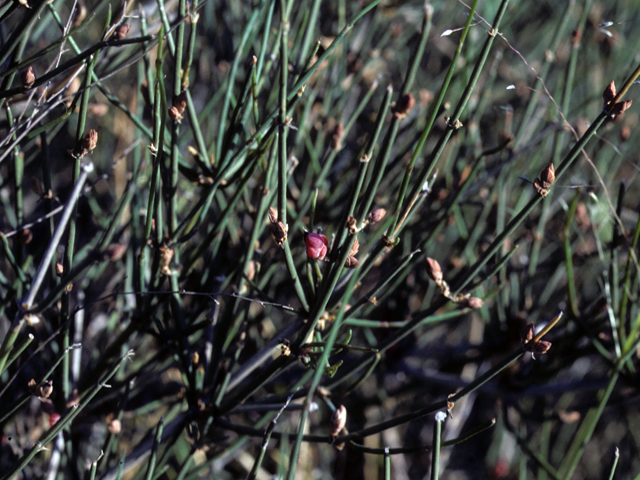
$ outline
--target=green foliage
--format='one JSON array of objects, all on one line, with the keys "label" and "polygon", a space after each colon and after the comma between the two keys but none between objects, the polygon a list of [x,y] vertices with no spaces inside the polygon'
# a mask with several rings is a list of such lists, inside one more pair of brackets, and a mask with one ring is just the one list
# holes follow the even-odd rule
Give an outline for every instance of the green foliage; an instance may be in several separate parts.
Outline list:
[{"label": "green foliage", "polygon": [[464,3],[286,1],[129,3],[120,5],[9,0],[0,7],[0,103],[3,115],[0,145],[2,253],[0,257],[0,478],[194,479],[199,478],[310,478],[322,471],[329,478],[503,478],[630,478],[640,472],[637,375],[640,328],[638,244],[640,225],[637,179],[638,115],[626,100],[635,98],[638,2],[520,2]]}]

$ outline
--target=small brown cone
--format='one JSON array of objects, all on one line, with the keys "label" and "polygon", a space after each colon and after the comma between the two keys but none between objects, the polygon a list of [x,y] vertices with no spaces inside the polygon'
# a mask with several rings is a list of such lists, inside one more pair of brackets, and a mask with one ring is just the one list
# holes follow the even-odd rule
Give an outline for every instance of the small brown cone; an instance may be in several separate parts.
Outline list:
[{"label": "small brown cone", "polygon": [[96,130],[90,129],[85,135],[82,140],[82,147],[86,152],[90,152],[96,148],[98,139],[98,134]]},{"label": "small brown cone", "polygon": [[378,208],[370,212],[367,216],[365,221],[369,224],[374,224],[382,220],[386,214],[386,209],[382,208]]},{"label": "small brown cone", "polygon": [[113,37],[116,40],[123,40],[127,35],[130,29],[131,25],[129,24],[121,24],[114,30]]},{"label": "small brown cone", "polygon": [[443,274],[439,263],[434,259],[427,257],[426,262],[427,260],[427,272],[428,276],[438,284],[443,280]]},{"label": "small brown cone", "polygon": [[397,102],[395,110],[394,115],[397,120],[401,120],[406,118],[415,105],[415,99],[412,93],[409,92],[399,99]]},{"label": "small brown cone", "polygon": [[347,411],[344,405],[340,405],[333,413],[330,421],[331,435],[333,438],[337,437],[340,432],[346,424],[347,416]]},{"label": "small brown cone", "polygon": [[550,162],[541,173],[540,177],[542,184],[548,188],[554,184],[555,180],[555,171],[554,166],[552,162]]},{"label": "small brown cone", "polygon": [[28,66],[25,70],[22,71],[20,78],[21,87],[24,91],[28,90],[32,88],[35,82],[36,78],[34,70],[32,66]]}]

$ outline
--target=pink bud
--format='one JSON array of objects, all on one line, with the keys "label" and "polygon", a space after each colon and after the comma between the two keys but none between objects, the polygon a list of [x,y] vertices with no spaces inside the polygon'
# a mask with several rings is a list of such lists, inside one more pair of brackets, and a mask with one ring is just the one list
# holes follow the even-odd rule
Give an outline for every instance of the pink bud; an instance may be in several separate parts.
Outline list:
[{"label": "pink bud", "polygon": [[347,413],[346,408],[341,404],[333,413],[330,421],[331,435],[332,437],[336,437],[344,427],[346,425]]},{"label": "pink bud", "polygon": [[439,263],[434,259],[427,257],[426,262],[427,260],[427,273],[429,277],[437,283],[437,284],[443,280],[443,274]]},{"label": "pink bud", "polygon": [[52,427],[58,422],[61,416],[57,413],[51,413],[48,418],[49,422],[49,426]]},{"label": "pink bud", "polygon": [[323,260],[327,252],[328,241],[325,235],[313,233],[308,233],[305,238],[307,257],[314,259]]}]

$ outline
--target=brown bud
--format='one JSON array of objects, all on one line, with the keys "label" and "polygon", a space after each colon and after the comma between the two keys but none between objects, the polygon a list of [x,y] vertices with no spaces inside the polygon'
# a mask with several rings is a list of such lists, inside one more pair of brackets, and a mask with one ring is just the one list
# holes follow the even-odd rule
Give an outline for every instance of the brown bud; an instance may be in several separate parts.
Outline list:
[{"label": "brown bud", "polygon": [[344,127],[342,123],[338,123],[334,128],[331,133],[331,148],[335,151],[341,150],[341,145],[342,139],[344,135]]},{"label": "brown bud", "polygon": [[474,309],[478,309],[484,306],[484,301],[481,299],[477,297],[471,297],[466,300],[467,307]]},{"label": "brown bud", "polygon": [[95,149],[97,144],[98,139],[98,135],[95,130],[91,129],[84,136],[82,140],[82,147],[85,151],[89,152]]},{"label": "brown bud", "polygon": [[354,269],[358,267],[359,265],[359,261],[354,257],[348,257],[346,261],[345,262],[345,268],[352,269]]},{"label": "brown bud", "polygon": [[34,70],[32,66],[30,66],[23,70],[20,76],[21,88],[26,91],[30,89],[34,85],[36,78]]},{"label": "brown bud", "polygon": [[549,193],[549,189],[544,187],[542,181],[538,178],[536,178],[533,183],[533,185],[536,190],[542,197],[546,197]]},{"label": "brown bud", "polygon": [[356,255],[359,249],[359,242],[357,237],[355,237],[354,242],[351,248],[349,253],[349,257],[352,257]]},{"label": "brown bud", "polygon": [[108,430],[110,433],[115,435],[120,433],[121,429],[121,424],[120,420],[116,419],[114,419],[109,422],[108,426]]},{"label": "brown bud", "polygon": [[632,100],[628,100],[626,101],[618,102],[610,108],[608,112],[610,116],[614,117],[618,115],[620,115],[630,108],[632,104]]},{"label": "brown bud", "polygon": [[194,365],[198,365],[199,361],[199,353],[197,352],[193,352],[192,357],[192,362]]},{"label": "brown bud", "polygon": [[617,92],[616,89],[614,81],[611,81],[611,82],[604,91],[603,94],[604,103],[605,107],[615,98]]},{"label": "brown bud", "polygon": [[126,252],[127,246],[123,244],[115,243],[117,244],[112,244],[107,247],[104,252],[104,257],[110,261],[116,261],[120,259],[124,254]]},{"label": "brown bud", "polygon": [[181,121],[183,118],[183,114],[179,112],[177,107],[173,106],[169,108],[168,113],[169,117],[174,121]]},{"label": "brown bud", "polygon": [[427,273],[429,277],[437,283],[442,282],[443,278],[443,274],[439,263],[434,259],[427,257],[426,262],[427,260]]},{"label": "brown bud", "polygon": [[270,206],[268,214],[269,218],[269,219],[272,224],[276,224],[278,221],[278,212],[276,208]]},{"label": "brown bud", "polygon": [[555,170],[552,162],[550,162],[541,173],[540,178],[542,182],[543,187],[548,188],[552,186],[555,181]]},{"label": "brown bud", "polygon": [[386,214],[386,210],[383,208],[379,208],[370,212],[367,216],[365,221],[369,224],[373,224],[378,222],[382,220]]},{"label": "brown bud", "polygon": [[[75,77],[68,85],[64,92],[64,96],[67,100],[66,99],[65,104],[69,109],[73,103],[74,94],[79,90],[82,84],[79,77]],[[78,111],[80,107],[76,106],[76,111]]]},{"label": "brown bud", "polygon": [[174,250],[164,245],[162,245],[159,249],[161,257],[161,273],[168,276],[172,275],[172,271],[170,265],[172,258],[174,254]]},{"label": "brown bud", "polygon": [[357,221],[354,217],[350,215],[347,220],[346,224],[346,228],[348,228],[350,234],[354,234],[358,232],[357,225]]},{"label": "brown bud", "polygon": [[343,404],[339,406],[333,413],[330,422],[331,436],[336,438],[340,432],[346,424],[347,416],[347,411]]},{"label": "brown bud", "polygon": [[169,110],[169,115],[171,119],[175,121],[179,121],[183,119],[183,114],[186,108],[187,104],[187,94],[185,89],[180,94],[174,97],[172,104],[172,106]]},{"label": "brown bud", "polygon": [[130,24],[121,24],[114,30],[113,37],[116,40],[123,40],[127,35],[130,29]]},{"label": "brown bud", "polygon": [[545,354],[550,348],[552,344],[548,341],[540,340],[534,343],[534,338],[535,328],[533,324],[528,324],[521,332],[521,342],[525,350],[534,354]]},{"label": "brown bud", "polygon": [[186,108],[187,104],[187,95],[186,90],[183,90],[179,95],[175,96],[172,103],[174,107],[178,110],[178,112],[182,114]]},{"label": "brown bud", "polygon": [[274,239],[279,246],[282,246],[287,239],[287,229],[281,221],[276,223],[272,224],[272,235]]},{"label": "brown bud", "polygon": [[533,347],[534,347],[535,353],[542,354],[543,354],[547,353],[550,348],[552,344],[548,341],[541,340],[537,342],[536,342]]},{"label": "brown bud", "polygon": [[55,264],[56,275],[60,277],[64,274],[64,268],[62,263],[58,262]]},{"label": "brown bud", "polygon": [[412,93],[407,93],[398,100],[396,104],[394,115],[397,120],[402,120],[408,115],[415,105],[415,99]]},{"label": "brown bud", "polygon": [[524,346],[534,338],[535,328],[534,324],[530,323],[521,330],[520,338],[523,345]]},{"label": "brown bud", "polygon": [[53,388],[53,383],[51,380],[47,380],[37,385],[33,379],[28,384],[30,390],[32,394],[40,398],[49,398],[52,392]]},{"label": "brown bud", "polygon": [[80,25],[85,18],[87,13],[87,9],[83,3],[79,1],[77,3],[73,18],[73,26],[76,27]]}]

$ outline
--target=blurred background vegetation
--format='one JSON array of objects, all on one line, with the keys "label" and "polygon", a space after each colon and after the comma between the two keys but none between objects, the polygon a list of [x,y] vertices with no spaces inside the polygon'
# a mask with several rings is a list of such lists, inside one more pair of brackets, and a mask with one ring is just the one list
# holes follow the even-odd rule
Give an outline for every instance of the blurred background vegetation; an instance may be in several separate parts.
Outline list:
[{"label": "blurred background vegetation", "polygon": [[[3,243],[0,258],[0,479],[76,479],[319,478],[569,479],[640,478],[638,376],[640,191],[638,185],[638,116],[636,106],[614,117],[603,112],[603,91],[613,80],[620,90],[638,64],[640,3],[633,1],[499,2],[337,1],[130,1],[126,3],[7,0],[0,6],[0,229]],[[565,315],[543,338],[552,345],[544,355],[523,350],[523,327],[547,325],[560,311]],[[536,179],[552,184],[541,193],[531,184]],[[633,84],[624,98],[636,100],[638,86]],[[450,410],[442,426],[434,414]],[[69,223],[60,220],[68,200]],[[552,162],[558,179],[548,177]]]}]

